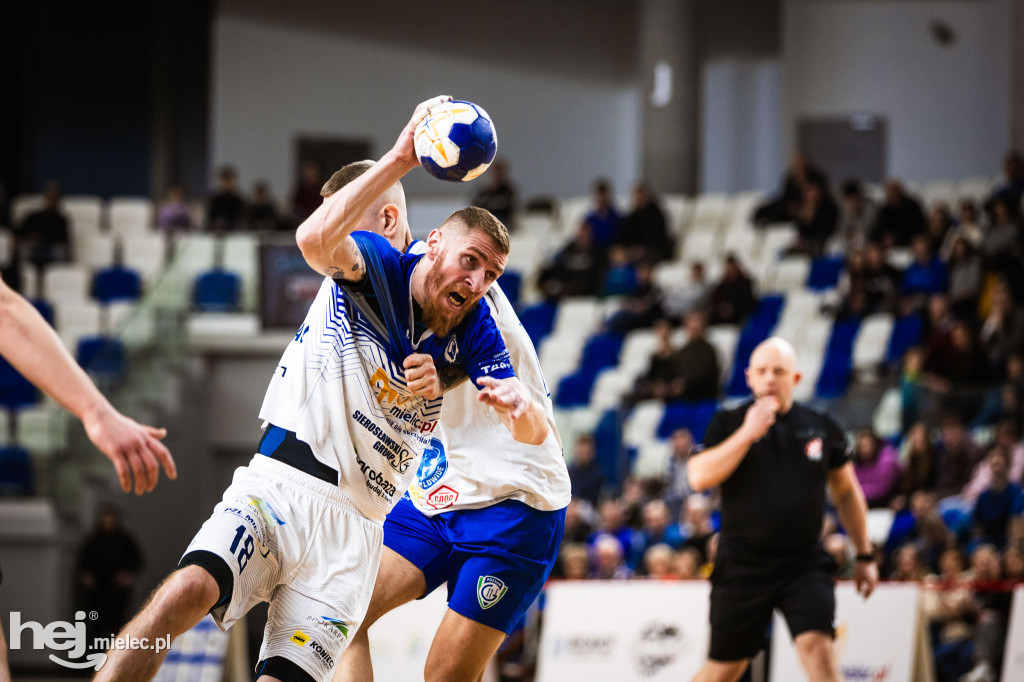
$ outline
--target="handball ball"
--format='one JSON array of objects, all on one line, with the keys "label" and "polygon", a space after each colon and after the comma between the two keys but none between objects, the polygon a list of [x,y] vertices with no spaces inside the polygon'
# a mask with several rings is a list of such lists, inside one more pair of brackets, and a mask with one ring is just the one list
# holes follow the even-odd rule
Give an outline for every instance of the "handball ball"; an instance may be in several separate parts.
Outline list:
[{"label": "handball ball", "polygon": [[415,150],[421,165],[432,175],[442,180],[455,181],[469,181],[481,175],[489,166],[495,157],[497,146],[496,134],[491,119],[483,108],[470,102],[454,100],[435,106],[419,124],[414,133]]}]

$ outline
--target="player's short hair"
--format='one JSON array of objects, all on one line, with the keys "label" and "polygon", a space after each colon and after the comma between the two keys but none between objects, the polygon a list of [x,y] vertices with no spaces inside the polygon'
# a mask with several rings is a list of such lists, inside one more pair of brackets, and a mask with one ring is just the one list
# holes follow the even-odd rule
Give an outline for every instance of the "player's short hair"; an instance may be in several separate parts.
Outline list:
[{"label": "player's short hair", "polygon": [[490,237],[502,255],[508,255],[510,248],[510,239],[508,231],[502,222],[486,209],[471,206],[456,211],[445,220],[444,225],[456,220],[468,229],[482,231]]},{"label": "player's short hair", "polygon": [[[374,160],[363,160],[347,164],[337,171],[326,181],[321,190],[320,194],[324,197],[330,197],[352,181],[359,177],[376,164]],[[396,181],[393,186],[402,189],[401,181]]]}]

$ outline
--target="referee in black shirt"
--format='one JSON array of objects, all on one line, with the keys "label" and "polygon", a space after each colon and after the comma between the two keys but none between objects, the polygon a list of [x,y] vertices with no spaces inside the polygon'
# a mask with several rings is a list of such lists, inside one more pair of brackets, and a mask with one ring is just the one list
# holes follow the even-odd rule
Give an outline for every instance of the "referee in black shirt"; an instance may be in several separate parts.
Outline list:
[{"label": "referee in black shirt", "polygon": [[755,399],[733,410],[719,410],[708,426],[702,451],[687,462],[690,488],[699,491],[721,486],[721,534],[713,572],[710,605],[711,641],[708,661],[695,677],[694,682],[737,681],[762,645],[774,609],[778,608],[786,619],[801,661],[812,682],[842,680],[833,651],[835,597],[832,559],[822,549],[820,536],[828,486],[842,523],[857,549],[855,577],[858,590],[867,598],[879,578],[866,528],[866,502],[854,473],[843,432],[828,415],[793,402],[792,391],[800,378],[792,345],[775,337],[756,347],[745,374]]}]

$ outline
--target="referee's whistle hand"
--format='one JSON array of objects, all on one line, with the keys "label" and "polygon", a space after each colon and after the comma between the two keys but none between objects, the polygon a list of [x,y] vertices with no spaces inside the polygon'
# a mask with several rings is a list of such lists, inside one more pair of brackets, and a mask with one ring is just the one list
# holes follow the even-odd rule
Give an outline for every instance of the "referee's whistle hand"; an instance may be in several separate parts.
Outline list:
[{"label": "referee's whistle hand", "polygon": [[745,415],[743,426],[754,441],[763,437],[775,422],[775,416],[779,409],[779,400],[773,396],[765,396],[755,401],[748,409]]}]

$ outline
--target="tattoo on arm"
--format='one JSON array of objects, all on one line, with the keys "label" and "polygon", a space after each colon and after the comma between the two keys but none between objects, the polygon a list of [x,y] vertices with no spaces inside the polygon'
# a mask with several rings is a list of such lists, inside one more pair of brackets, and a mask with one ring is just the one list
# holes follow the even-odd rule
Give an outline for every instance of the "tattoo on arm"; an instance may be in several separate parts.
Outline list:
[{"label": "tattoo on arm", "polygon": [[341,268],[330,266],[324,271],[325,275],[333,279],[345,279],[345,271]]}]

